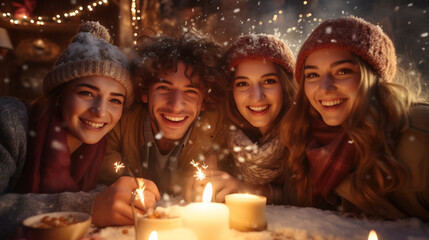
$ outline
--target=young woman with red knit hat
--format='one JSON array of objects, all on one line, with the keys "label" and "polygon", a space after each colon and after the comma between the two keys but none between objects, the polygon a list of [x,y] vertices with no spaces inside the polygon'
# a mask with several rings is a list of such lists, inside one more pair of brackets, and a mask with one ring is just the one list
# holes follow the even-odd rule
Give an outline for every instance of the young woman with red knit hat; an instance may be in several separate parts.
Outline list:
[{"label": "young woman with red knit hat", "polygon": [[429,221],[429,128],[427,124],[429,117],[429,105],[419,102],[418,96],[407,86],[404,75],[396,73],[396,57],[393,43],[380,27],[355,17],[343,17],[325,21],[313,31],[302,46],[298,55],[295,74],[299,87],[295,103],[282,120],[281,129],[281,139],[289,149],[290,153],[287,163],[287,172],[290,177],[285,180],[285,203],[336,210],[386,219],[395,219],[409,217],[415,217]]},{"label": "young woman with red knit hat", "polygon": [[225,60],[229,81],[226,105],[226,109],[230,122],[227,141],[231,158],[222,160],[219,165],[226,163],[233,165],[234,171],[229,170],[230,174],[222,171],[214,171],[212,181],[216,194],[216,201],[222,201],[227,194],[237,192],[245,192],[261,194],[267,196],[268,203],[278,203],[281,199],[281,186],[283,175],[282,165],[288,150],[280,143],[278,131],[280,119],[290,106],[297,88],[293,80],[294,56],[284,42],[272,35],[258,34],[240,36],[227,50],[225,54]]}]

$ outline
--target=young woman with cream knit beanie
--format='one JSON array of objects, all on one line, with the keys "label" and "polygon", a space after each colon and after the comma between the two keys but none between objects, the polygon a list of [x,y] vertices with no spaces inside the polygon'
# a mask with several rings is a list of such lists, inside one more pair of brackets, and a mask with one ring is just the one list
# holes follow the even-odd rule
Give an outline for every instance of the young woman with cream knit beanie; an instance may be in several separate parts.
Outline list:
[{"label": "young woman with cream knit beanie", "polygon": [[295,102],[282,121],[281,132],[281,140],[290,150],[287,166],[288,177],[285,181],[285,203],[336,210],[386,219],[395,219],[409,217],[415,217],[429,221],[429,162],[427,158],[429,151],[429,129],[427,125],[429,118],[429,105],[419,102],[414,92],[404,84],[398,82],[401,75],[396,73],[397,67],[395,49],[391,40],[380,27],[356,17],[342,17],[325,21],[314,30],[303,44],[298,55],[295,74],[299,89]]},{"label": "young woman with cream knit beanie", "polygon": [[[18,117],[23,121],[13,122],[17,126],[23,125],[24,132],[17,131],[9,135],[2,135],[2,139],[6,138],[22,144],[18,144],[10,147],[15,148],[22,146],[21,152],[17,156],[21,158],[26,158],[21,177],[16,187],[19,192],[49,193],[87,191],[95,188],[99,171],[103,160],[106,147],[105,135],[112,130],[120,118],[124,108],[132,102],[133,91],[127,58],[117,47],[111,44],[111,39],[107,29],[97,22],[84,22],[69,45],[60,56],[54,66],[43,80],[43,95],[33,102],[23,116]],[[7,98],[2,100],[9,103],[3,107],[19,100]],[[15,182],[8,182],[8,189],[14,188]],[[18,174],[23,163],[18,163]],[[7,119],[3,118],[2,122],[8,124]],[[11,149],[12,154],[17,149]]]}]

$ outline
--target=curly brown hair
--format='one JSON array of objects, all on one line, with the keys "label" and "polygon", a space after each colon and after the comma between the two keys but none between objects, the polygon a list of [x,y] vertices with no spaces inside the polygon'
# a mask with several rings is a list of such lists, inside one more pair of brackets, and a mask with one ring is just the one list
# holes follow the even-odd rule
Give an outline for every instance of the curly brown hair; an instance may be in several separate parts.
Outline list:
[{"label": "curly brown hair", "polygon": [[186,66],[185,75],[192,80],[197,79],[197,84],[203,92],[205,106],[208,108],[213,108],[222,101],[225,91],[226,86],[224,72],[221,67],[220,59],[222,55],[223,51],[222,47],[210,36],[194,30],[188,30],[181,33],[179,37],[159,36],[151,37],[145,36],[142,40],[134,49],[135,56],[132,62],[132,71],[134,76],[135,88],[140,97],[148,88],[159,79],[159,75],[168,71],[176,71],[178,62],[183,62]]}]

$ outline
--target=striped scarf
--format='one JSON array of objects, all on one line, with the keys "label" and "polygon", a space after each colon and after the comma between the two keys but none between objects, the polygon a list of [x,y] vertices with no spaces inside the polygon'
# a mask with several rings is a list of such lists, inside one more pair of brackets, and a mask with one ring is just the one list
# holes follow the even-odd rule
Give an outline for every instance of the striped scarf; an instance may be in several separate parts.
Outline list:
[{"label": "striped scarf", "polygon": [[320,119],[314,119],[311,124],[312,136],[306,150],[306,154],[310,164],[310,180],[312,184],[314,192],[320,194],[325,197],[329,195],[335,188],[351,171],[355,158],[355,146],[341,126],[332,127],[327,125]]},{"label": "striped scarf", "polygon": [[271,182],[283,173],[284,158],[287,151],[285,147],[280,142],[278,135],[270,140],[263,142],[259,145],[251,141],[240,129],[238,129],[229,131],[228,145],[230,151],[234,158],[234,162],[238,169],[238,174],[241,174],[243,181],[253,184],[265,184]]}]

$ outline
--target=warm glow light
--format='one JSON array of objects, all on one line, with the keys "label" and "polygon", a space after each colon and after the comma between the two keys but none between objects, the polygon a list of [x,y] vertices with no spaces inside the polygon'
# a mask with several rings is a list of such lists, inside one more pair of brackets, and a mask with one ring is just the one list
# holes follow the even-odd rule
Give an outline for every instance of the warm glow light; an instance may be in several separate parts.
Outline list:
[{"label": "warm glow light", "polygon": [[124,164],[125,163],[115,162],[114,165],[115,172],[117,172],[121,169],[125,167]]},{"label": "warm glow light", "polygon": [[158,239],[158,235],[156,231],[152,231],[150,235],[148,240],[157,240]]},{"label": "warm glow light", "polygon": [[371,230],[368,237],[368,240],[378,240],[378,238],[376,232],[373,230]]},{"label": "warm glow light", "polygon": [[143,178],[136,178],[138,183],[138,189],[136,189],[137,195],[138,193],[138,198],[140,199],[144,209],[146,209],[144,201],[144,195],[143,195],[145,188],[145,186]]},{"label": "warm glow light", "polygon": [[203,169],[207,169],[208,167],[208,165],[202,164],[201,168],[199,167],[199,163],[197,163],[193,160],[189,163],[192,165],[197,169],[194,175],[195,178],[196,176],[196,180],[202,180],[206,178],[206,175],[202,171]]},{"label": "warm glow light", "polygon": [[210,203],[212,198],[212,185],[209,181],[206,186],[204,190],[203,195],[202,202],[206,203]]}]

